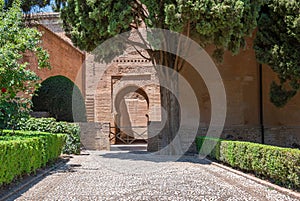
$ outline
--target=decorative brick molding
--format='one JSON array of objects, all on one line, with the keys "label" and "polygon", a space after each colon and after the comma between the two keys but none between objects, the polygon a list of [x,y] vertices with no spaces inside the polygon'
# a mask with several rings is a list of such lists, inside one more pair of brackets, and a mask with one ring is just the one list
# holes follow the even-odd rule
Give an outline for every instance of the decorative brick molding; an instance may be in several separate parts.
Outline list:
[{"label": "decorative brick molding", "polygon": [[63,22],[61,21],[59,13],[43,13],[27,14],[24,16],[28,24],[41,24],[45,26],[55,33],[63,33],[64,31],[62,27]]}]

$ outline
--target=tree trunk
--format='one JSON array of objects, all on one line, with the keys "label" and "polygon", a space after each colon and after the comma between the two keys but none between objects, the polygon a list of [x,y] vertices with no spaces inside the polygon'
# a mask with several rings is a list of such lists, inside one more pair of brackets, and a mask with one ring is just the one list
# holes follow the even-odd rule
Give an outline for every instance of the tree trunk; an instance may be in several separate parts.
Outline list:
[{"label": "tree trunk", "polygon": [[[163,39],[163,47],[161,51],[156,51],[149,53],[154,60],[155,67],[159,77],[160,85],[161,107],[162,123],[164,124],[163,128],[159,134],[161,139],[161,149],[158,151],[162,154],[173,155],[177,155],[182,154],[182,149],[180,139],[178,132],[180,125],[180,106],[178,98],[179,92],[179,75],[178,70],[182,68],[183,63],[181,59],[176,55],[170,52],[174,52],[180,48],[180,44],[178,40],[177,35],[166,34]],[[164,50],[174,50],[169,52],[163,51]]]},{"label": "tree trunk", "polygon": [[161,139],[161,150],[159,150],[161,154],[176,155],[181,153],[181,147],[178,140],[174,140],[177,134],[179,128],[180,122],[180,107],[179,103],[177,99],[178,95],[178,73],[172,69],[168,67],[159,67],[158,72],[159,70],[160,90],[161,102],[161,106],[162,122],[165,123],[163,128],[160,133]]}]

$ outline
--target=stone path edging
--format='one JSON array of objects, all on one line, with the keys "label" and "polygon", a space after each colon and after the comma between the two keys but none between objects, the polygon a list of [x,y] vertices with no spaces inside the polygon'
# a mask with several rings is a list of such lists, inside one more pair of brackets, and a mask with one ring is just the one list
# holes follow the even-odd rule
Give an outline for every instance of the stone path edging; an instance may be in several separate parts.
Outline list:
[{"label": "stone path edging", "polygon": [[25,183],[21,183],[21,185],[16,187],[17,188],[12,189],[12,191],[2,197],[0,197],[0,201],[4,201],[11,197],[18,192],[30,185],[39,179],[45,176],[51,172],[52,171],[59,167],[65,163],[64,161],[60,161],[51,167],[48,168],[43,170],[35,176],[31,178],[27,181]]},{"label": "stone path edging", "polygon": [[279,192],[287,194],[295,198],[300,200],[300,193],[296,192],[286,188],[282,187],[279,186],[262,179],[250,175],[234,169],[230,167],[226,166],[216,162],[214,162],[206,158],[204,158],[204,160],[216,166],[231,172],[236,174],[240,176],[242,176],[246,178],[256,182],[260,184],[274,189]]}]

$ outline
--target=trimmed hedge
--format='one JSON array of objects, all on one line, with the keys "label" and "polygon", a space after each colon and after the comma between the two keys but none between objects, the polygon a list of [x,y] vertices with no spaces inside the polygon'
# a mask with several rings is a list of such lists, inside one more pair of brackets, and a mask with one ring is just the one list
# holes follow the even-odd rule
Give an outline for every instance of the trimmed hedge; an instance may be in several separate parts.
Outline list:
[{"label": "trimmed hedge", "polygon": [[62,122],[58,122],[53,118],[30,118],[23,122],[20,122],[18,126],[20,130],[33,131],[39,131],[53,133],[60,133],[67,134],[66,144],[65,145],[63,149],[63,153],[68,154],[80,154],[80,128],[78,124],[72,123]]},{"label": "trimmed hedge", "polygon": [[[272,181],[277,184],[296,189],[300,189],[300,150],[296,149],[279,147],[248,142],[223,140],[215,138],[197,137],[196,142],[199,154],[206,155],[223,162],[233,167],[250,172],[254,172],[258,176],[270,179]],[[213,149],[211,147],[215,145]]]},{"label": "trimmed hedge", "polygon": [[13,181],[17,177],[34,172],[38,169],[46,165],[47,163],[57,159],[61,152],[64,145],[66,136],[63,134],[55,134],[36,132],[15,131],[12,136],[12,131],[4,131],[5,136],[0,136],[0,185],[7,184]]}]

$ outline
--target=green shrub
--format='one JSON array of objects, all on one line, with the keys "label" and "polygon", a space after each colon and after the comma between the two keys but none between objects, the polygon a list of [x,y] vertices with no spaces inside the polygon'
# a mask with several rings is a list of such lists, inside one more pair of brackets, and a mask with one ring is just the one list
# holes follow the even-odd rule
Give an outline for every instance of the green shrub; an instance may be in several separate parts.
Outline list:
[{"label": "green shrub", "polygon": [[[220,147],[219,142],[220,144],[220,139],[216,138],[209,138],[201,137],[197,137],[196,139],[196,143],[197,149],[201,155],[207,156],[207,155],[218,160],[219,160],[220,156]],[[210,140],[205,140],[208,139]]]},{"label": "green shrub", "polygon": [[66,135],[62,134],[54,134],[38,132],[17,131],[16,130],[12,136],[12,131],[4,131],[5,135],[0,137],[0,185],[7,184],[11,182],[14,178],[27,174],[34,172],[39,168],[45,166],[47,163],[57,159],[61,152],[65,142]]},{"label": "green shrub", "polygon": [[63,149],[63,153],[70,154],[79,154],[80,152],[80,128],[78,124],[72,123],[62,122],[58,122],[53,118],[31,118],[19,123],[19,129],[23,130],[34,131],[39,131],[53,133],[60,133],[67,134],[66,144],[65,145]]},{"label": "green shrub", "polygon": [[[234,141],[223,140],[215,138],[197,137],[196,142],[199,154],[204,154],[223,162],[233,167],[246,171],[253,172],[258,176],[270,179],[272,182],[291,188],[300,188],[300,150],[297,149],[285,148],[248,142]],[[207,153],[209,149],[210,153]]]},{"label": "green shrub", "polygon": [[0,133],[2,129],[15,129],[18,122],[23,119],[29,117],[29,110],[28,105],[30,105],[30,101],[26,99],[17,97],[12,100],[8,100],[0,98]]}]

